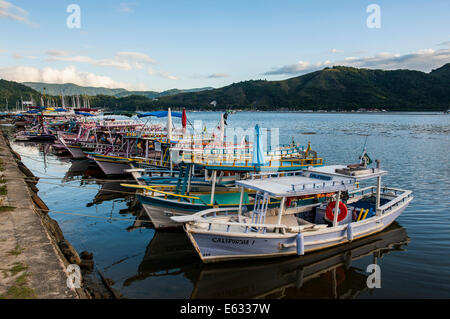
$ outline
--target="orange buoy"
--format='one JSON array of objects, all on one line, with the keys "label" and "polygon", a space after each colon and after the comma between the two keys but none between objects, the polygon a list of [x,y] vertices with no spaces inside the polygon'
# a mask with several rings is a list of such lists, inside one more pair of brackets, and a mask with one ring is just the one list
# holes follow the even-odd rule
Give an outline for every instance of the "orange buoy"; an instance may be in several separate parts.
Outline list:
[{"label": "orange buoy", "polygon": [[[347,207],[344,203],[340,201],[339,204],[339,213],[337,219],[338,223],[339,222],[345,219],[347,215],[348,212]],[[329,221],[333,221],[334,219],[334,210],[336,203],[336,201],[333,201],[328,204],[326,208],[326,217]]]}]

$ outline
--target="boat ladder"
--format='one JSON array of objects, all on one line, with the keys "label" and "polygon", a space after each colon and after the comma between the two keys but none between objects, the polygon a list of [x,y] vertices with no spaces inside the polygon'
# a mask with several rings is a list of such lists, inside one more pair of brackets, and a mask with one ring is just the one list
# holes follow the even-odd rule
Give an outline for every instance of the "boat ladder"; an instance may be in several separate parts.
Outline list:
[{"label": "boat ladder", "polygon": [[[252,223],[257,224],[264,224],[267,210],[268,207],[269,197],[267,193],[262,193],[258,191],[255,197],[254,208],[252,214]],[[263,226],[263,232],[265,232],[265,228]]]}]

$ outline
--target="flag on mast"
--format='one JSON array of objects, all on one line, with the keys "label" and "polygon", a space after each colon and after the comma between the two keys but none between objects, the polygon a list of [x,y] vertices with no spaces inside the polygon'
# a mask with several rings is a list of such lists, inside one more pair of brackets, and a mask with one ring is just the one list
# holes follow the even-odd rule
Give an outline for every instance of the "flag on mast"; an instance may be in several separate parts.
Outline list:
[{"label": "flag on mast", "polygon": [[372,162],[371,158],[368,155],[365,149],[364,150],[361,156],[360,155],[361,163],[362,164],[364,164],[366,166],[371,164]]}]

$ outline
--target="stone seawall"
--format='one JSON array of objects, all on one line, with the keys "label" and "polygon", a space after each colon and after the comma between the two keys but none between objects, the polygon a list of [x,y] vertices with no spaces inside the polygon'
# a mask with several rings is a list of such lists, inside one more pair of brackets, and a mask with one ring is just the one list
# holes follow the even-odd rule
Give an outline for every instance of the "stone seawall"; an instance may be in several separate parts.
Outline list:
[{"label": "stone seawall", "polygon": [[63,234],[57,222],[48,216],[48,208],[37,194],[37,179],[20,160],[20,156],[12,150],[7,139],[4,134],[0,134],[0,298],[10,299],[21,298],[89,298],[84,288],[68,288],[67,282],[68,274],[66,270],[69,264],[77,264],[81,262],[76,252],[64,238]]}]

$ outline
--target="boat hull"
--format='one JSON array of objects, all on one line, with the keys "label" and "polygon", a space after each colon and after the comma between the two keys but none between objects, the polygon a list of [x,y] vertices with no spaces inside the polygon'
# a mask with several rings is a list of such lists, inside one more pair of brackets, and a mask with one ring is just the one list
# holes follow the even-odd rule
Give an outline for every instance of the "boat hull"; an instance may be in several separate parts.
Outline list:
[{"label": "boat hull", "polygon": [[[138,194],[137,197],[156,229],[175,228],[181,228],[183,224],[173,221],[170,217],[177,215],[190,215],[195,213],[213,207],[205,204],[196,204],[184,203],[176,201],[168,201],[164,199],[164,197],[159,198],[157,197],[151,197],[143,196]],[[253,203],[248,205],[243,205],[250,209],[253,207]],[[232,205],[229,207],[238,207],[238,204]]]},{"label": "boat hull", "polygon": [[126,163],[109,161],[105,161],[94,158],[95,161],[97,165],[98,165],[105,175],[124,175],[126,174],[125,170],[130,169],[130,165]]},{"label": "boat hull", "polygon": [[77,146],[67,146],[67,148],[69,152],[74,159],[82,159],[86,158],[86,154],[84,152],[81,147]]},{"label": "boat hull", "polygon": [[177,228],[182,226],[178,223],[170,219],[170,217],[175,215],[173,210],[169,209],[159,206],[154,206],[146,204],[142,204],[143,208],[150,219],[155,229],[164,229]]},{"label": "boat hull", "polygon": [[[228,233],[194,229],[189,224],[185,224],[185,229],[188,236],[199,254],[202,261],[206,263],[231,260],[254,258],[269,258],[293,255],[297,255],[297,249],[296,245],[297,233],[281,234],[270,233],[265,234],[257,233]],[[409,205],[410,199],[406,203],[381,216],[368,219],[362,222],[355,222],[351,223],[352,233],[352,239],[349,239],[348,225],[344,225],[335,227],[329,227],[322,231],[322,230],[308,232],[303,232],[303,247],[304,253],[316,251],[343,244],[380,232],[389,226],[405,209]]]}]

